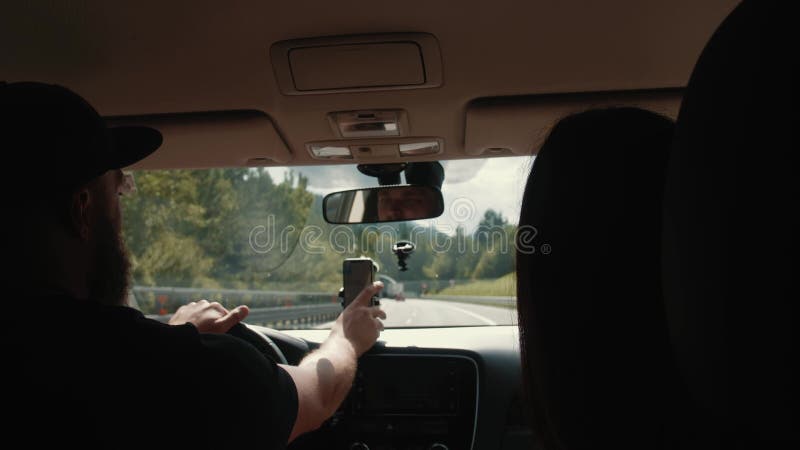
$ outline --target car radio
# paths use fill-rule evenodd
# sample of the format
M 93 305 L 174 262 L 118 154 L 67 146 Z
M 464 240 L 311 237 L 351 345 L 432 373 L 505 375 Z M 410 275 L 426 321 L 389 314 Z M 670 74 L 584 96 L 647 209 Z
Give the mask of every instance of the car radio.
M 316 448 L 323 443 L 325 448 L 350 450 L 451 449 L 470 449 L 474 437 L 478 392 L 478 369 L 475 361 L 467 356 L 444 354 L 377 354 L 362 356 L 352 389 L 339 411 L 317 431 L 305 440 L 301 439 L 289 448 Z

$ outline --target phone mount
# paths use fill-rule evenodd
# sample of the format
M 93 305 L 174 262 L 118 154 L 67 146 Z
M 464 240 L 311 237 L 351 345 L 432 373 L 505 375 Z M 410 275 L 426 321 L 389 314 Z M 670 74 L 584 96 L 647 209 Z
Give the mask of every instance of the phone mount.
M 440 190 L 444 180 L 444 170 L 442 165 L 437 161 L 431 162 L 412 162 L 407 164 L 404 171 L 406 182 L 408 184 L 423 185 L 435 187 Z
M 406 169 L 407 163 L 389 163 L 387 164 L 361 164 L 357 165 L 357 169 L 363 174 L 369 176 L 377 178 L 380 186 L 393 185 L 397 185 L 401 184 L 401 173 Z
M 444 170 L 442 164 L 437 161 L 430 161 L 428 162 L 393 163 L 381 164 L 360 164 L 356 167 L 362 174 L 377 178 L 380 186 L 395 185 L 402 184 L 401 173 L 405 174 L 405 184 L 431 186 L 441 190 L 444 178 Z
M 337 297 L 338 297 L 339 303 L 342 308 L 345 308 L 344 300 L 344 287 L 341 287 L 338 292 Z M 380 300 L 379 296 L 373 296 L 371 300 L 371 305 L 369 306 L 380 306 Z
M 415 245 L 409 241 L 397 241 L 392 247 L 392 251 L 396 256 L 398 260 L 398 266 L 400 271 L 407 271 L 407 266 L 406 259 L 408 259 L 415 249 Z

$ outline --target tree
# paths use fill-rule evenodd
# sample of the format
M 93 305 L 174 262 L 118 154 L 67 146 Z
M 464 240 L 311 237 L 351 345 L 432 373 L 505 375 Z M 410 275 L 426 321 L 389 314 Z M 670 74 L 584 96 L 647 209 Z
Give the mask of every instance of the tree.
M 498 239 L 502 239 L 502 233 L 504 232 L 504 228 L 508 223 L 501 213 L 497 212 L 492 209 L 487 209 L 476 230 L 474 234 L 474 237 L 479 245 L 486 245 L 490 243 L 496 246 Z
M 161 172 L 140 172 L 137 177 L 138 193 L 123 200 L 124 233 L 125 239 L 134 261 L 133 276 L 137 282 L 148 284 L 164 284 L 195 285 L 197 280 L 210 280 L 210 261 L 201 247 L 197 245 L 194 235 L 206 222 L 205 215 L 206 211 L 198 199 L 198 180 L 188 171 L 165 171 Z
M 450 280 L 496 278 L 513 271 L 513 226 L 498 212 L 488 209 L 472 235 L 460 226 L 452 236 L 407 222 L 370 225 L 366 224 L 334 227 L 323 220 L 321 206 L 322 198 L 308 190 L 308 179 L 300 173 L 290 172 L 277 184 L 266 169 L 240 168 L 229 169 L 156 171 L 136 173 L 138 193 L 123 200 L 125 239 L 132 255 L 134 283 L 142 285 L 239 288 L 260 290 L 325 291 L 335 292 L 341 284 L 341 263 L 347 257 L 368 256 L 377 261 L 383 273 L 404 283 L 411 292 L 424 282 L 432 290 L 446 286 Z M 397 240 L 413 240 L 417 248 L 408 260 L 408 270 L 401 272 L 391 248 Z M 349 234 L 346 248 L 339 248 L 332 243 L 333 232 Z M 303 232 L 317 233 L 315 242 L 300 244 Z

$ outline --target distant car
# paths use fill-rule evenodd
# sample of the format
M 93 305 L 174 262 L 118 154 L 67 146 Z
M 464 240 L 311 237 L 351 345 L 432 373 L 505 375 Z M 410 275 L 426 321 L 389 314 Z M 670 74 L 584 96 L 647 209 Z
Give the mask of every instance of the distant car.
M 398 282 L 392 278 L 388 276 L 384 275 L 378 275 L 378 279 L 384 283 L 384 289 L 381 291 L 380 296 L 382 298 L 389 298 L 394 299 L 398 301 L 405 301 L 404 288 L 403 283 Z

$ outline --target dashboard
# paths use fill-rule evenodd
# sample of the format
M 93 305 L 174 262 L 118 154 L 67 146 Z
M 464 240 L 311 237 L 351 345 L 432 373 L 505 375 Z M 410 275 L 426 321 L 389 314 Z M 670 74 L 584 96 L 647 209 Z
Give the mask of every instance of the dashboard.
M 534 449 L 533 437 L 524 414 L 517 329 L 513 326 L 488 326 L 484 327 L 419 328 L 388 329 L 382 332 L 377 344 L 359 360 L 359 368 L 349 395 L 336 414 L 317 430 L 300 437 L 288 447 L 292 450 L 319 449 L 368 450 Z M 307 352 L 317 347 L 327 336 L 328 330 L 289 330 L 279 331 L 258 327 L 251 327 L 271 338 L 283 353 L 290 364 L 297 364 Z

